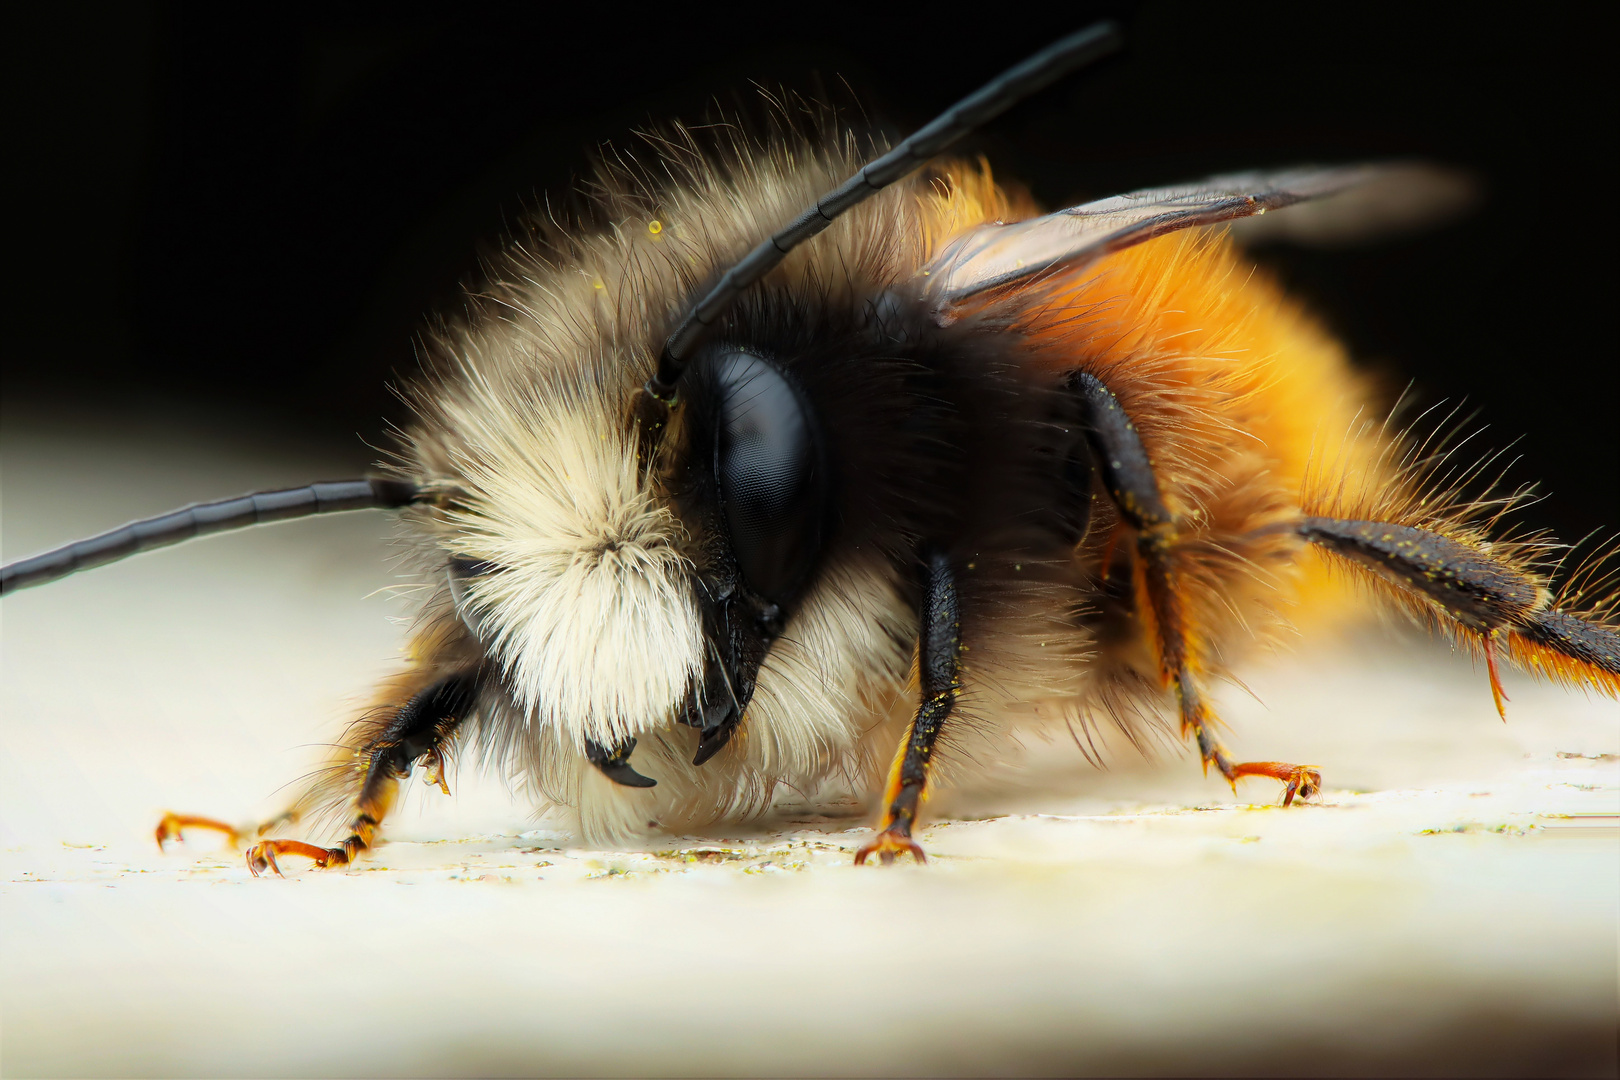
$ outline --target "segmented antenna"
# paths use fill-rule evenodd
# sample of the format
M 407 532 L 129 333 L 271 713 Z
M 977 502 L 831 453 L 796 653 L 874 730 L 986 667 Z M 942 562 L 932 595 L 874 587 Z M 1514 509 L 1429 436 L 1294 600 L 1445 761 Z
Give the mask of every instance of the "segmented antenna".
M 764 276 L 800 244 L 827 228 L 837 217 L 916 169 L 1013 105 L 1069 73 L 1117 51 L 1124 44 L 1118 25 L 1104 20 L 1064 38 L 1012 68 L 960 102 L 824 196 L 728 270 L 706 296 L 694 306 L 664 344 L 655 374 L 645 385 L 646 393 L 667 407 L 675 402 L 677 385 L 696 346 L 741 291 Z
M 62 578 L 76 571 L 110 563 L 141 552 L 176 544 L 194 537 L 265 523 L 319 514 L 364 509 L 392 509 L 415 503 L 429 494 L 408 481 L 365 479 L 315 483 L 297 488 L 253 493 L 229 499 L 193 505 L 155 517 L 138 520 L 88 539 L 71 543 L 41 554 L 0 567 L 0 595 Z

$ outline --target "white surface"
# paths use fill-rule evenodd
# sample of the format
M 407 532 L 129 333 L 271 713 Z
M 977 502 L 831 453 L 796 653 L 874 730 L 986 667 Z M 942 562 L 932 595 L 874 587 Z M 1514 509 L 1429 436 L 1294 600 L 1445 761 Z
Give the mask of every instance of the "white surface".
M 1239 755 L 1307 761 L 1324 768 L 1323 805 L 1285 811 L 1269 804 L 1277 785 L 1253 780 L 1235 798 L 1182 753 L 1152 765 L 1127 752 L 1099 774 L 1072 747 L 1031 745 L 1030 758 L 930 804 L 929 867 L 852 868 L 867 822 L 848 804 L 787 807 L 779 818 L 728 836 L 654 841 L 645 853 L 585 852 L 464 768 L 450 800 L 415 785 L 381 852 L 350 871 L 321 873 L 288 858 L 289 878 L 257 880 L 207 836 L 160 856 L 150 834 L 164 808 L 247 819 L 276 807 L 275 789 L 301 774 L 398 648 L 402 604 L 370 593 L 390 583 L 383 517 L 360 515 L 282 525 L 172 549 L 7 598 L 0 619 L 0 1073 L 30 1075 L 748 1074 L 1265 1072 L 1614 1075 L 1620 914 L 1620 707 L 1509 676 L 1509 724 L 1495 720 L 1483 675 L 1440 648 L 1317 650 L 1244 673 L 1263 705 L 1228 686 L 1218 696 Z M 121 431 L 10 416 L 3 431 L 3 547 L 7 559 L 189 500 L 352 472 L 357 464 L 226 438 Z

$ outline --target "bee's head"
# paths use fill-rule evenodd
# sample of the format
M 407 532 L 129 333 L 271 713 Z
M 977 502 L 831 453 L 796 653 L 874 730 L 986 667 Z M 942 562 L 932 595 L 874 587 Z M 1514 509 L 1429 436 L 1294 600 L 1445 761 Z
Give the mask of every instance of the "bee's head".
M 722 748 L 747 707 L 761 662 L 815 570 L 829 522 L 832 481 L 814 410 L 787 370 L 752 350 L 720 346 L 705 351 L 684 386 L 680 436 L 664 449 L 667 466 L 650 475 L 640 466 L 622 395 L 587 375 L 553 370 L 525 387 L 467 387 L 481 399 L 458 407 L 450 418 L 462 435 L 453 465 L 464 491 L 449 515 L 449 577 L 458 612 L 502 671 L 510 696 L 534 721 L 565 733 L 583 747 L 613 748 L 644 732 L 678 723 L 699 729 L 699 762 Z

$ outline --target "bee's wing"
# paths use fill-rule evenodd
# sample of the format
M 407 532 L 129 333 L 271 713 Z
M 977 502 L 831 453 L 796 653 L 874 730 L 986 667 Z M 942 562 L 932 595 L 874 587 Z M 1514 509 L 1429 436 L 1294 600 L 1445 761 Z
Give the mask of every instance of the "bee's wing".
M 1390 167 L 1361 165 L 1336 167 L 1301 167 L 1283 171 L 1231 174 L 1189 184 L 1150 189 L 1099 200 L 1021 222 L 980 226 L 950 243 L 923 269 L 922 297 L 942 320 L 949 321 L 951 308 L 982 292 L 1011 284 L 1058 267 L 1075 268 L 1107 254 L 1169 232 L 1257 215 L 1309 200 L 1323 199 L 1388 177 Z

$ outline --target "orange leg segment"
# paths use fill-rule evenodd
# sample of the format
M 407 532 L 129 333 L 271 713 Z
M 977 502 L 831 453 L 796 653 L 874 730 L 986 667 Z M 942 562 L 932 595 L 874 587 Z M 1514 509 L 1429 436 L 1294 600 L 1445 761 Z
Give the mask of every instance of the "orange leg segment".
M 277 876 L 283 876 L 276 859 L 276 854 L 294 854 L 312 859 L 317 867 L 324 868 L 336 861 L 342 863 L 349 861 L 342 848 L 326 849 L 300 841 L 292 840 L 271 840 L 257 842 L 247 853 L 247 863 L 251 873 L 256 877 L 267 868 Z
M 1180 708 L 1183 732 L 1192 731 L 1198 746 L 1206 775 L 1212 763 L 1236 792 L 1237 781 L 1248 776 L 1260 776 L 1277 780 L 1284 785 L 1282 806 L 1292 806 L 1296 798 L 1307 801 L 1321 792 L 1322 778 L 1320 771 L 1315 767 L 1275 761 L 1234 762 L 1212 731 L 1216 719 L 1199 696 L 1197 685 L 1190 671 L 1182 665 L 1173 680 Z
M 224 834 L 229 844 L 234 847 L 240 845 L 243 839 L 242 830 L 237 827 L 212 818 L 166 812 L 155 829 L 155 838 L 160 851 L 164 851 L 167 841 L 182 839 L 183 830 L 190 828 L 211 830 Z
M 1283 806 L 1291 806 L 1296 796 L 1306 800 L 1319 793 L 1321 788 L 1321 773 L 1315 768 L 1280 762 L 1250 762 L 1232 765 L 1228 777 L 1235 789 L 1235 781 L 1245 776 L 1264 776 L 1281 781 L 1285 785 Z
M 300 815 L 296 809 L 290 809 L 257 825 L 233 826 L 217 819 L 201 816 L 166 812 L 156 828 L 155 835 L 160 851 L 165 850 L 167 841 L 183 839 L 183 831 L 187 829 L 206 829 L 224 834 L 230 847 L 240 847 L 249 836 L 260 837 L 279 827 L 296 823 Z
M 1497 661 L 1496 644 L 1496 633 L 1494 630 L 1483 635 L 1483 647 L 1494 704 L 1502 721 L 1506 723 L 1505 702 L 1509 700 L 1501 685 Z

